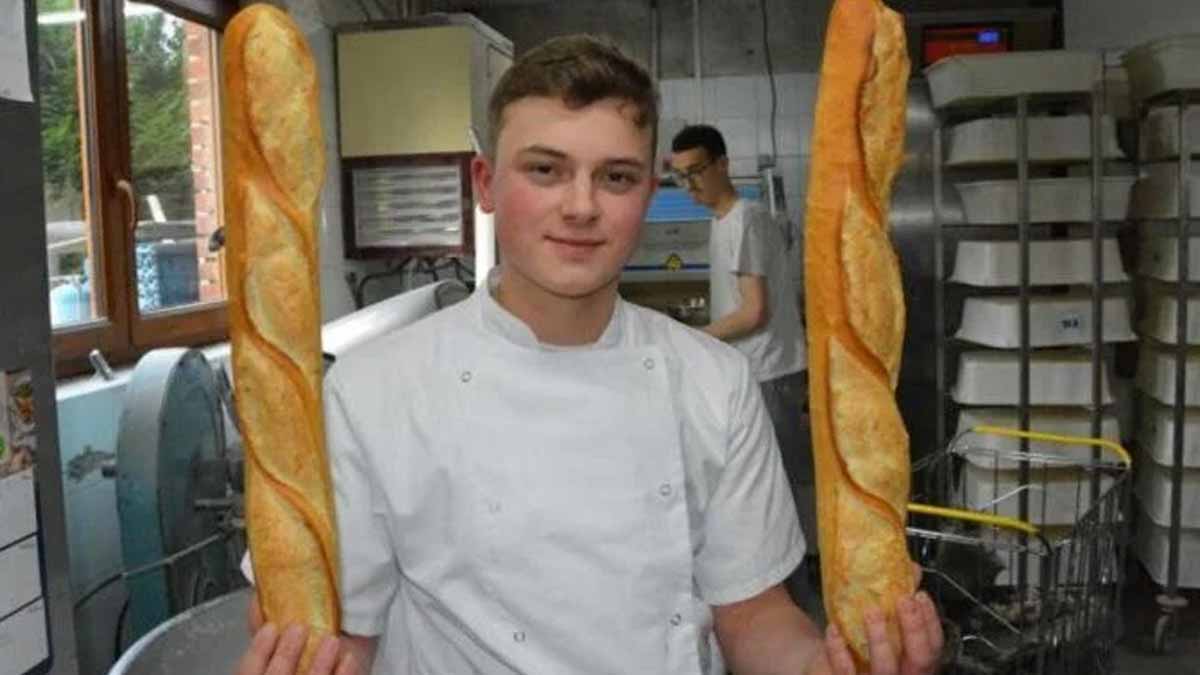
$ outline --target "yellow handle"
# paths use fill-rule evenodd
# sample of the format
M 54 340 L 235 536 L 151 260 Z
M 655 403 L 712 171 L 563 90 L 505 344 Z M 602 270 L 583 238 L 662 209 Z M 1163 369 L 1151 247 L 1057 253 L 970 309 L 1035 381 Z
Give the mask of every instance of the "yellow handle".
M 1117 443 L 1104 439 L 1052 434 L 1041 432 L 1029 431 L 986 425 L 981 425 L 971 429 L 972 433 L 1018 438 L 1069 445 L 1086 445 L 1099 447 L 1109 450 L 1118 456 L 1126 468 L 1130 467 L 1133 461 L 1127 450 Z
M 985 524 L 1035 535 L 1039 534 L 1039 528 L 1029 523 L 1013 518 L 980 512 L 948 508 L 916 503 L 908 503 L 908 509 L 909 513 L 917 513 L 956 520 Z

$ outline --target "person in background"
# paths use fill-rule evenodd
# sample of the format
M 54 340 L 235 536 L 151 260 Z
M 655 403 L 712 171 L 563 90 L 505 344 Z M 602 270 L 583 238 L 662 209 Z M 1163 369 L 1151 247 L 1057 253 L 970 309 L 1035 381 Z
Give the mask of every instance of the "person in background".
M 469 299 L 341 357 L 325 379 L 325 414 L 339 531 L 344 636 L 325 638 L 310 675 L 437 673 L 643 673 L 689 675 L 796 673 L 852 675 L 856 671 L 845 642 L 834 628 L 823 634 L 779 584 L 803 557 L 805 546 L 759 387 L 743 354 L 663 315 L 627 303 L 616 294 L 621 271 L 634 249 L 656 184 L 654 156 L 658 95 L 647 71 L 605 42 L 580 35 L 553 39 L 525 53 L 502 78 L 491 98 L 488 152 L 473 159 L 472 178 L 482 210 L 494 214 L 501 263 Z M 899 601 L 902 653 L 892 651 L 881 613 L 868 615 L 875 675 L 932 674 L 942 645 L 941 623 L 927 594 Z M 253 640 L 238 675 L 294 673 L 305 630 L 264 625 L 252 606 Z
M 672 141 L 671 167 L 678 183 L 700 204 L 714 211 L 710 240 L 710 311 L 714 321 L 703 330 L 732 345 L 749 359 L 773 425 L 804 532 L 809 540 L 809 561 L 788 578 L 787 586 L 794 599 L 812 612 L 820 611 L 816 596 L 816 512 L 813 459 L 807 415 L 807 385 L 805 335 L 801 318 L 799 292 L 791 272 L 800 265 L 801 246 L 790 237 L 784 224 L 772 217 L 765 204 L 741 197 L 731 181 L 726 143 L 718 129 L 707 125 L 691 125 L 679 131 Z

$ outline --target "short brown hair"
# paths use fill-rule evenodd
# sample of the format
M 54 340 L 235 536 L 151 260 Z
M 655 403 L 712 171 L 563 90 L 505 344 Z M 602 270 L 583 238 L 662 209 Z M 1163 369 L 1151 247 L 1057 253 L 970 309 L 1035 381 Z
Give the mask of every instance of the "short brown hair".
M 613 44 L 592 36 L 579 34 L 550 39 L 521 56 L 499 81 L 489 100 L 488 118 L 489 124 L 488 153 L 494 156 L 503 121 L 503 112 L 508 105 L 527 97 L 544 97 L 559 98 L 571 109 L 577 109 L 608 98 L 626 100 L 636 107 L 635 125 L 640 129 L 650 128 L 652 132 L 652 156 L 657 148 L 657 130 L 659 118 L 659 96 L 653 79 L 642 65 L 626 56 Z

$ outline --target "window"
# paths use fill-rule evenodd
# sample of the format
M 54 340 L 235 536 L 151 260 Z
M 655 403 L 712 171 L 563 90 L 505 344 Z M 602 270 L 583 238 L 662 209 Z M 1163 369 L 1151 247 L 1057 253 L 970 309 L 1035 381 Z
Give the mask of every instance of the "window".
M 98 348 L 114 363 L 131 361 L 146 350 L 163 345 L 199 344 L 223 339 L 227 332 L 223 257 L 212 240 L 221 223 L 219 104 L 219 31 L 237 8 L 236 0 L 166 0 L 147 2 L 120 0 L 37 0 L 39 53 L 38 83 L 41 106 L 50 308 L 61 374 L 86 370 L 88 352 Z

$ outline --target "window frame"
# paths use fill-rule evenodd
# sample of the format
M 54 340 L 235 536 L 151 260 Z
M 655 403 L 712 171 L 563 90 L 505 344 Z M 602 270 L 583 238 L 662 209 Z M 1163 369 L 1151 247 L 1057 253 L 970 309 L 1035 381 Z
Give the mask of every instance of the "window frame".
M 140 314 L 134 277 L 136 205 L 125 188 L 132 180 L 132 168 L 128 89 L 125 53 L 124 0 L 78 0 L 88 17 L 87 39 L 80 42 L 87 55 L 80 60 L 87 82 L 79 103 L 89 149 L 83 180 L 93 247 L 93 292 L 104 316 L 94 321 L 55 328 L 53 340 L 57 374 L 62 377 L 91 371 L 89 353 L 98 348 L 111 365 L 129 364 L 151 349 L 167 346 L 195 346 L 222 341 L 228 338 L 227 302 L 218 301 Z M 178 17 L 222 31 L 239 8 L 237 0 L 137 0 L 158 7 Z

